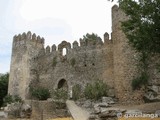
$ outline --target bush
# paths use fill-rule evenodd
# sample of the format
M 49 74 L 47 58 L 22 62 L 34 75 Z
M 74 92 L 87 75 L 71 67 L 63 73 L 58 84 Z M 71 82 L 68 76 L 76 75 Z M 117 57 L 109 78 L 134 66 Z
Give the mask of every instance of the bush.
M 13 97 L 10 95 L 8 95 L 4 97 L 3 102 L 4 100 L 3 106 L 7 106 L 6 105 L 14 102 Z
M 132 89 L 135 90 L 141 88 L 142 86 L 147 84 L 148 82 L 148 75 L 146 73 L 142 73 L 140 77 L 137 78 L 132 80 Z
M 47 88 L 39 87 L 37 88 L 32 88 L 31 95 L 39 100 L 46 100 L 50 97 L 50 93 L 48 89 Z
M 66 100 L 68 97 L 68 92 L 65 90 L 61 89 L 58 89 L 54 90 L 53 94 L 53 98 L 57 100 Z
M 20 96 L 16 95 L 14 97 L 13 95 L 13 100 L 16 102 L 22 102 L 22 98 Z
M 13 96 L 9 94 L 10 95 L 5 96 L 3 100 L 4 101 L 3 106 L 7 106 L 5 105 L 10 104 L 16 102 L 20 102 L 21 104 L 22 100 L 21 97 L 20 97 L 17 95 Z
M 75 84 L 77 85 L 74 85 L 72 89 L 72 93 L 73 95 L 72 96 L 73 100 L 77 100 L 82 97 L 82 93 L 81 86 L 79 84 Z
M 5 73 L 7 74 L 2 74 L 4 75 L 0 76 L 0 108 L 2 106 L 4 101 L 3 100 L 6 95 L 7 95 L 8 89 L 9 73 Z
M 99 80 L 91 84 L 90 83 L 86 85 L 88 86 L 85 87 L 84 94 L 87 99 L 97 100 L 104 96 L 107 96 L 108 90 L 108 86 L 102 81 Z
M 55 89 L 53 93 L 53 97 L 56 101 L 55 100 L 56 106 L 57 109 L 62 109 L 66 108 L 65 100 L 66 101 L 68 97 L 68 92 L 65 90 L 61 89 L 57 89 L 56 90 Z

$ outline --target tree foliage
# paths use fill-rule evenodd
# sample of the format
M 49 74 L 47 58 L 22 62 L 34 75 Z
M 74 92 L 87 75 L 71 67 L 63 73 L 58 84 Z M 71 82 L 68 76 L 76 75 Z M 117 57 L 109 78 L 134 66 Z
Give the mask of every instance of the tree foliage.
M 139 60 L 140 64 L 139 65 L 141 68 L 141 75 L 132 81 L 132 85 L 133 89 L 136 89 L 143 85 L 146 85 L 149 78 L 149 76 L 147 72 L 148 66 L 148 58 L 149 60 L 151 54 L 158 53 L 160 53 L 160 7 L 160 0 L 119 0 L 119 5 L 120 7 L 128 17 L 127 20 L 122 22 L 122 29 L 128 39 L 129 42 L 131 46 L 132 46 L 136 49 L 135 50 L 139 52 L 141 56 Z
M 7 73 L 3 75 L 0 77 L 0 105 L 1 107 L 3 103 L 3 99 L 7 94 L 8 88 L 9 74 L 10 73 Z
M 90 34 L 88 33 L 85 35 L 83 35 L 83 39 L 86 40 L 95 40 L 100 37 L 96 34 L 94 33 Z
M 84 34 L 82 40 L 86 41 L 86 44 L 88 44 L 88 42 L 92 41 L 95 45 L 97 40 L 102 40 L 97 34 L 93 33 L 91 34 L 87 33 L 85 36 Z
M 128 20 L 122 22 L 122 28 L 128 39 L 130 44 L 138 51 L 140 52 L 155 53 L 160 53 L 160 0 L 138 0 L 138 2 L 137 2 L 134 0 L 119 0 L 119 3 L 120 7 L 125 13 L 128 17 Z

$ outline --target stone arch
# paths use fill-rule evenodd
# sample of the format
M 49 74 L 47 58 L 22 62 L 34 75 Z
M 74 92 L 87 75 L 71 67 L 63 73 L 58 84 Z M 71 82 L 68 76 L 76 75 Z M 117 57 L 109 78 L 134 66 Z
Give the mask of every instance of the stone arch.
M 63 49 L 67 50 L 66 51 L 66 52 L 65 56 L 68 52 L 70 48 L 71 50 L 71 44 L 69 42 L 63 41 L 62 40 L 61 44 L 58 45 L 58 51 L 61 53 L 59 54 L 63 56 L 63 51 L 64 53 Z
M 68 84 L 66 80 L 64 79 L 62 79 L 58 82 L 57 87 L 58 89 L 62 89 L 66 91 L 68 91 Z

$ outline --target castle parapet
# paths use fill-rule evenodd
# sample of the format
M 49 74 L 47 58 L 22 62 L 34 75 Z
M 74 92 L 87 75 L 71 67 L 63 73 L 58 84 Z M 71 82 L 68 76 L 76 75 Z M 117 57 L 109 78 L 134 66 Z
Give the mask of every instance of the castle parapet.
M 74 41 L 72 45 L 73 45 L 73 49 L 80 47 L 79 46 L 77 41 Z
M 41 38 L 40 36 L 36 36 L 36 35 L 34 32 L 32 36 L 32 33 L 30 31 L 26 33 L 25 32 L 22 34 L 17 35 L 19 36 L 15 35 L 13 38 L 13 45 L 18 47 L 19 46 L 26 44 L 26 42 L 31 42 L 29 41 L 33 42 L 33 45 L 38 45 L 42 47 L 44 46 L 44 41 L 45 41 L 43 37 Z
M 25 40 L 27 37 L 26 33 L 24 32 L 21 37 L 21 40 Z
M 109 39 L 109 34 L 106 32 L 104 35 L 104 42 L 107 42 Z
M 49 54 L 50 52 L 50 46 L 47 46 L 46 49 L 46 54 Z
M 66 51 L 66 55 L 68 53 L 71 48 L 71 44 L 69 42 L 63 41 L 58 45 L 58 50 L 61 56 L 62 54 L 63 56 L 63 50 L 65 47 Z
M 86 46 L 86 41 L 82 39 L 79 39 L 80 43 L 81 48 L 82 47 Z
M 56 50 L 56 45 L 54 43 L 52 46 L 52 52 L 55 52 Z
M 27 33 L 27 40 L 31 40 L 32 38 L 32 34 L 29 30 Z
M 106 32 L 104 35 L 104 43 L 107 44 L 111 44 L 112 42 L 113 41 L 109 39 L 109 34 Z

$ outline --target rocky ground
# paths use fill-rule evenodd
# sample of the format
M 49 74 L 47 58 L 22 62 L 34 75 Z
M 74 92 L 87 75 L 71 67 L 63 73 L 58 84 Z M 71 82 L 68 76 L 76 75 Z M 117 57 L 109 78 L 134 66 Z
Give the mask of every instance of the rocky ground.
M 101 97 L 103 98 L 99 101 L 95 101 L 87 100 L 83 99 L 75 102 L 79 107 L 86 109 L 89 113 L 89 120 L 116 120 L 118 119 L 117 115 L 122 115 L 122 116 L 129 113 L 130 114 L 144 113 L 147 114 L 155 114 L 155 113 L 159 115 L 159 118 L 153 119 L 156 120 L 160 120 L 160 102 L 148 103 L 143 104 L 139 105 L 128 105 L 126 106 L 118 104 L 117 100 L 111 97 Z M 22 108 L 25 110 L 30 108 L 26 105 L 25 104 Z M 34 120 L 32 119 L 11 119 L 14 120 Z M 127 119 L 130 120 L 142 120 L 138 118 L 136 119 Z M 10 120 L 8 119 L 4 119 L 0 117 L 0 120 Z M 119 120 L 124 120 L 124 118 L 119 118 Z M 145 120 L 149 120 L 147 119 L 142 119 Z M 54 120 L 53 118 L 52 120 Z
M 127 113 L 132 114 L 138 114 L 142 113 L 147 114 L 155 114 L 155 112 L 160 115 L 160 102 L 149 103 L 138 105 L 133 105 L 123 106 L 118 104 L 113 98 L 109 97 L 103 97 L 101 101 L 92 102 L 88 100 L 84 101 L 83 100 L 75 102 L 78 104 L 76 105 L 78 105 L 85 108 L 89 111 L 90 111 L 90 115 L 89 120 L 109 120 L 107 119 L 113 120 L 117 120 L 120 114 L 120 117 Z M 121 120 L 123 118 L 119 119 Z M 159 117 L 158 119 L 160 119 Z M 146 120 L 148 120 L 147 118 Z

